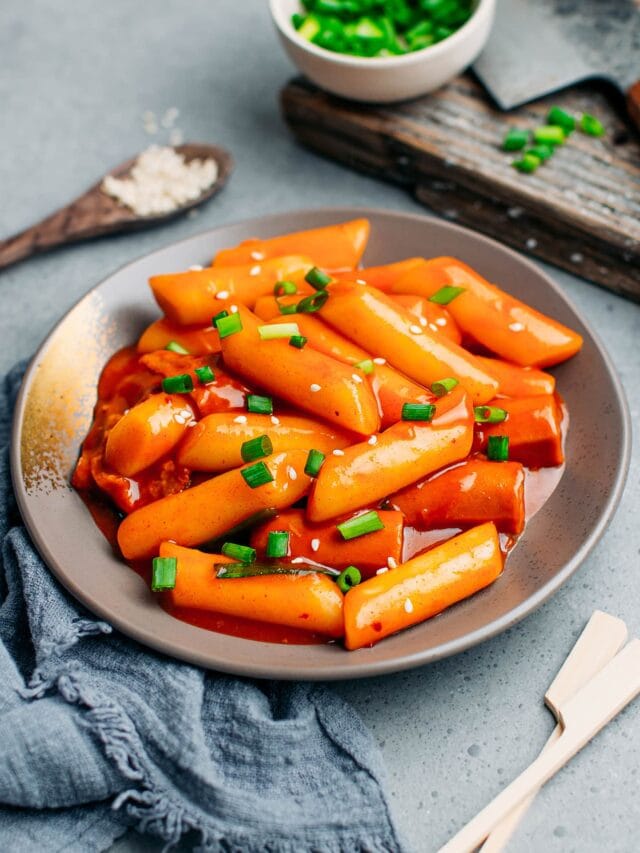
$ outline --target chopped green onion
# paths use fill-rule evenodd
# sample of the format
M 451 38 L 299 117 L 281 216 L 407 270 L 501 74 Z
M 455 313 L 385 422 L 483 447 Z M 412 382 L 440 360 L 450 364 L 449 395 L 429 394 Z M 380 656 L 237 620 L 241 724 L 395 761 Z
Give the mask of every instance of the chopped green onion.
M 507 411 L 499 407 L 485 406 L 474 407 L 474 418 L 476 423 L 500 423 L 506 420 L 508 415 Z
M 222 319 L 229 316 L 229 312 L 225 310 L 222 310 L 212 318 L 212 326 L 216 326 L 218 320 Z
M 195 369 L 195 373 L 199 380 L 203 385 L 215 381 L 215 376 L 214 372 L 210 366 L 204 366 Z
M 372 510 L 347 520 L 336 526 L 344 540 L 349 540 L 383 529 L 384 525 L 377 511 Z
M 273 481 L 274 478 L 265 463 L 261 461 L 241 470 L 241 475 L 249 487 L 253 489 Z
M 529 140 L 529 132 L 513 128 L 508 131 L 503 140 L 502 147 L 504 151 L 511 151 L 520 150 L 526 146 Z
M 307 342 L 307 338 L 302 335 L 298 334 L 292 336 L 289 340 L 289 345 L 299 349 L 303 349 Z
M 457 379 L 453 378 L 446 378 L 435 382 L 431 386 L 431 391 L 438 397 L 444 396 L 456 387 L 459 383 Z
M 171 341 L 166 345 L 165 349 L 172 352 L 180 354 L 185 354 L 185 355 L 189 354 L 189 350 L 188 350 L 176 341 Z
M 536 171 L 541 162 L 540 158 L 533 154 L 527 153 L 521 159 L 512 161 L 512 166 L 522 173 L 530 174 Z
M 304 473 L 312 477 L 317 477 L 326 457 L 323 453 L 315 449 L 311 449 L 308 454 L 304 469 Z
M 162 381 L 162 388 L 165 393 L 173 394 L 174 393 L 187 393 L 193 391 L 194 386 L 192 378 L 190 374 L 180 374 L 164 378 Z
M 278 302 L 278 309 L 280 314 L 285 315 L 289 315 L 297 313 L 297 307 L 296 303 L 287 305 L 280 302 Z
M 299 313 L 314 313 L 321 309 L 329 297 L 329 292 L 325 290 L 321 290 L 316 293 L 303 298 L 297 305 L 295 310 Z
M 252 547 L 230 542 L 226 542 L 222 545 L 221 552 L 222 554 L 230 558 L 237 560 L 241 563 L 252 563 L 256 557 L 256 550 Z
M 355 566 L 351 565 L 346 568 L 341 572 L 336 581 L 338 586 L 341 590 L 345 594 L 352 588 L 361 582 L 361 573 Z
M 272 340 L 282 338 L 288 338 L 294 335 L 300 335 L 298 324 L 296 323 L 277 323 L 279 324 L 262 325 L 258 327 L 258 332 L 261 340 Z
M 488 437 L 487 452 L 487 456 L 490 460 L 497 461 L 507 461 L 509 457 L 509 437 L 502 435 L 492 435 Z
M 250 462 L 269 455 L 274 452 L 271 440 L 268 435 L 262 435 L 244 442 L 241 444 L 241 453 L 242 459 L 246 462 Z
M 429 422 L 433 419 L 436 409 L 435 405 L 431 404 L 422 404 L 406 403 L 402 405 L 401 416 L 402 420 L 409 421 L 420 421 Z
M 545 144 L 560 145 L 564 143 L 566 136 L 563 128 L 557 125 L 544 125 L 534 129 L 533 134 L 535 142 Z
M 271 398 L 269 397 L 252 394 L 248 394 L 246 398 L 247 410 L 252 413 L 265 414 L 273 414 L 273 403 Z
M 354 364 L 354 367 L 360 370 L 367 375 L 372 373 L 374 370 L 374 362 L 370 359 L 365 359 L 361 361 Z
M 235 579 L 258 576 L 288 574 L 305 576 L 311 574 L 322 574 L 334 577 L 339 576 L 337 570 L 311 563 L 294 563 L 296 564 L 271 562 L 269 563 L 253 562 L 249 563 L 214 563 L 214 568 L 217 579 Z
M 575 128 L 576 123 L 575 118 L 564 110 L 557 106 L 553 106 L 549 111 L 547 115 L 547 125 L 555 125 L 561 127 L 566 134 L 571 133 Z
M 467 289 L 463 287 L 449 286 L 445 286 L 441 288 L 430 297 L 429 296 L 429 301 L 440 305 L 447 305 L 451 302 Z
M 215 324 L 221 339 L 241 331 L 243 327 L 239 313 L 234 313 L 216 320 Z
M 332 278 L 317 267 L 314 267 L 309 270 L 305 276 L 305 281 L 317 290 L 324 290 L 332 280 Z
M 288 531 L 269 531 L 266 551 L 266 556 L 269 558 L 279 558 L 286 557 L 289 552 L 289 541 L 290 535 Z
M 175 587 L 177 571 L 177 558 L 173 557 L 154 557 L 152 563 L 152 569 L 151 590 L 156 591 L 169 590 Z
M 284 280 L 276 283 L 274 287 L 274 295 L 276 298 L 283 295 L 292 295 L 298 292 L 297 286 L 293 281 Z
M 585 112 L 581 117 L 580 122 L 580 129 L 586 134 L 591 136 L 600 137 L 606 133 L 604 125 L 594 116 Z
M 554 154 L 554 146 L 544 144 L 540 144 L 527 149 L 524 155 L 533 155 L 543 162 L 549 159 Z

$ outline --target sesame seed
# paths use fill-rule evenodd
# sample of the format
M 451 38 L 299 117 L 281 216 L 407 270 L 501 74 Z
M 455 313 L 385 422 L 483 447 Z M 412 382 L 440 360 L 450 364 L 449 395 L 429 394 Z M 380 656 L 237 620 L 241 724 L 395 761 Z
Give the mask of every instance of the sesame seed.
M 412 334 L 417 335 L 421 334 L 422 330 L 420 326 L 418 325 L 413 324 L 409 326 L 409 330 Z
M 371 435 L 368 440 L 368 444 L 373 446 L 377 444 L 377 440 L 378 440 L 376 435 Z
M 378 365 L 382 365 L 386 364 L 386 359 L 381 357 L 375 357 L 373 360 L 374 363 Z
M 288 466 L 287 470 L 289 478 L 294 482 L 297 478 L 297 471 L 292 466 Z
M 199 265 L 195 264 L 197 265 L 192 265 L 188 268 L 190 272 L 191 271 L 201 271 L 205 268 L 201 265 Z
M 241 424 L 246 424 L 247 422 L 247 417 L 244 415 L 240 415 L 234 418 L 234 423 Z
M 445 318 L 443 317 L 439 317 L 441 318 L 438 318 L 434 321 L 437 326 L 442 326 L 440 327 L 446 326 L 447 322 Z
M 307 561 L 304 557 L 296 557 L 291 560 L 291 563 L 295 564 L 304 563 Z
M 225 290 L 221 290 L 223 291 L 219 291 L 216 295 L 215 298 L 221 300 L 225 300 L 229 298 L 229 292 Z
M 429 323 L 429 329 L 433 331 L 438 331 L 438 327 L 433 323 Z
M 387 560 L 387 564 L 389 569 L 393 569 L 397 568 L 398 564 L 396 559 L 392 556 L 388 556 Z
M 376 575 L 381 575 L 389 571 L 387 567 L 382 567 L 377 570 L 376 571 Z
M 412 613 L 414 609 L 413 603 L 410 599 L 406 599 L 404 603 L 404 610 L 408 613 Z
M 261 266 L 259 265 L 254 265 L 249 271 L 249 275 L 252 276 L 256 276 L 260 274 L 261 270 Z
M 252 251 L 250 254 L 251 259 L 256 261 L 260 261 L 264 260 L 265 256 L 263 252 L 257 251 Z
M 318 392 L 322 389 L 320 385 L 316 383 L 312 383 L 309 387 L 310 387 L 310 391 L 314 393 Z
M 522 323 L 518 322 L 514 322 L 510 324 L 509 324 L 508 328 L 512 331 L 514 332 L 518 332 L 523 331 L 525 327 Z
M 367 283 L 365 280 L 361 279 L 356 279 L 356 283 L 360 285 L 367 285 Z
M 582 262 L 584 260 L 584 256 L 580 253 L 576 252 L 572 254 L 571 253 L 570 258 L 571 262 L 574 263 L 578 264 Z
M 428 322 L 426 318 L 422 317 L 420 317 L 419 320 L 420 325 L 424 328 L 425 327 L 428 325 Z
M 335 456 L 344 456 L 345 454 L 343 450 L 337 448 L 333 450 L 332 453 Z
M 528 238 L 525 244 L 528 249 L 532 250 L 536 248 L 538 244 L 538 241 L 534 238 Z
M 273 425 L 277 425 L 280 424 L 280 419 L 276 416 L 271 416 L 271 422 Z
M 317 552 L 320 546 L 320 539 L 316 538 L 315 538 L 311 540 L 310 545 L 312 551 Z
M 352 374 L 352 380 L 358 384 L 362 383 L 363 381 L 362 377 L 356 374 Z
M 234 304 L 229 307 L 230 314 L 231 313 L 233 314 L 238 312 L 238 306 Z

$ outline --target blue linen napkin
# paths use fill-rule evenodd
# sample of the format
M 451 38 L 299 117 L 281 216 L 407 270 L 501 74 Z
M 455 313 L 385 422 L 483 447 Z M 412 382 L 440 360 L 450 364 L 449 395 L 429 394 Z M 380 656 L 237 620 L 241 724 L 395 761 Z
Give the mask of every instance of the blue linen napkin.
M 0 384 L 0 541 L 3 547 L 0 580 L 0 848 L 4 851 L 104 851 L 131 825 L 172 845 L 183 837 L 198 850 L 252 853 L 399 851 L 404 849 L 384 794 L 384 769 L 378 749 L 356 713 L 329 690 L 315 685 L 251 681 L 208 672 L 156 654 L 129 640 L 87 612 L 58 585 L 35 550 L 20 519 L 11 488 L 8 455 L 11 414 L 25 365 L 18 365 Z

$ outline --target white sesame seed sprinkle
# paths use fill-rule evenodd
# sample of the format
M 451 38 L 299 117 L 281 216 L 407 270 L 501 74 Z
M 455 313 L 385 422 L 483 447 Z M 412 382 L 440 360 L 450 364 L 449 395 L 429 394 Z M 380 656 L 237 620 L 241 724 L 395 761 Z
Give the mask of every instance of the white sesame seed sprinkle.
M 528 238 L 525 244 L 526 248 L 532 250 L 536 248 L 538 244 L 538 241 L 534 238 Z
M 433 323 L 429 323 L 428 325 L 430 330 L 435 331 L 437 332 L 438 330 L 438 326 L 437 326 Z
M 386 359 L 381 357 L 375 357 L 373 360 L 374 363 L 378 365 L 382 365 L 386 364 Z
M 357 383 L 357 384 L 361 384 L 363 381 L 362 377 L 354 373 L 352 376 L 353 381 Z
M 225 300 L 229 298 L 229 292 L 225 290 L 221 290 L 216 294 L 215 298 L 219 300 Z
M 195 264 L 197 265 L 192 265 L 188 268 L 190 272 L 191 271 L 201 271 L 205 268 L 201 265 L 199 265 Z
M 447 322 L 446 318 L 442 317 L 440 317 L 435 320 L 436 325 L 441 327 L 446 326 Z
M 335 456 L 344 456 L 345 454 L 343 450 L 337 448 L 333 450 L 332 453 Z
M 426 318 L 422 317 L 420 317 L 419 320 L 420 325 L 424 328 L 425 327 L 428 325 L 428 322 Z
M 393 569 L 397 568 L 398 564 L 396 559 L 392 556 L 388 556 L 387 561 L 387 565 L 389 569 Z
M 413 324 L 409 326 L 409 330 L 412 334 L 417 335 L 421 334 L 422 330 L 420 326 L 418 325 Z
M 377 440 L 378 440 L 376 435 L 371 435 L 368 440 L 367 439 L 368 444 L 373 446 L 377 444 Z
M 367 284 L 367 282 L 365 280 L 361 279 L 356 279 L 356 282 L 357 284 L 366 286 Z
M 291 563 L 295 564 L 304 563 L 307 561 L 304 557 L 296 557 L 291 560 Z
M 264 260 L 265 256 L 263 252 L 253 250 L 250 254 L 251 259 L 256 261 L 260 261 Z
M 260 274 L 261 270 L 261 266 L 259 264 L 254 266 L 249 270 L 249 275 L 252 276 L 256 276 Z
M 312 383 L 309 387 L 311 392 L 316 393 L 320 391 L 321 390 L 321 386 L 320 385 L 316 383 Z
M 320 544 L 320 540 L 321 539 L 315 538 L 311 540 L 310 545 L 312 551 L 316 552 L 319 550 Z
M 234 418 L 234 423 L 241 424 L 246 424 L 247 422 L 247 417 L 244 415 L 240 415 Z
M 518 332 L 523 331 L 525 327 L 522 323 L 518 322 L 514 322 L 509 324 L 508 328 L 512 331 L 514 332 Z
M 410 599 L 406 599 L 404 603 L 404 610 L 408 613 L 412 613 L 414 609 L 413 603 Z
M 271 423 L 274 425 L 279 425 L 280 423 L 280 419 L 276 416 L 271 415 Z
M 238 306 L 234 304 L 229 307 L 229 309 L 230 313 L 234 314 L 238 312 Z
M 288 466 L 287 470 L 288 474 L 290 480 L 295 481 L 297 478 L 297 473 L 296 469 L 291 466 Z
M 386 567 L 382 567 L 376 570 L 376 575 L 381 575 L 388 572 L 388 568 Z

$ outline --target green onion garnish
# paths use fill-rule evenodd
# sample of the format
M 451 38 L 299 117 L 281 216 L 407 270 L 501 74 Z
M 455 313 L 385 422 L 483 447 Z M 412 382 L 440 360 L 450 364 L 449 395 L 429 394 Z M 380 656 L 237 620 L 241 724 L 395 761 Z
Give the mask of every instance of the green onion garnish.
M 539 157 L 531 153 L 526 153 L 521 159 L 512 161 L 512 166 L 522 173 L 530 174 L 536 171 L 541 162 Z
M 503 140 L 502 147 L 504 151 L 512 151 L 519 150 L 525 147 L 529 140 L 529 132 L 513 128 L 508 131 Z
M 337 577 L 339 573 L 336 570 L 311 563 L 298 563 L 294 564 L 270 562 L 270 563 L 250 562 L 252 563 L 219 563 L 213 564 L 217 579 L 235 579 L 258 576 L 288 574 L 289 575 L 297 575 L 322 574 Z
M 162 388 L 165 393 L 187 393 L 193 391 L 194 386 L 192 378 L 190 374 L 180 374 L 164 378 L 162 381 Z
M 531 155 L 536 157 L 543 162 L 549 159 L 553 155 L 554 151 L 553 145 L 539 144 L 528 149 L 525 153 L 525 155 Z
M 604 135 L 606 131 L 602 123 L 594 116 L 585 112 L 581 117 L 580 122 L 580 129 L 586 134 L 592 136 L 599 137 Z
M 311 449 L 308 454 L 304 469 L 304 473 L 312 477 L 317 477 L 326 457 L 323 453 L 315 449 Z
M 273 448 L 271 440 L 268 435 L 262 435 L 244 442 L 241 444 L 241 453 L 242 459 L 246 462 L 250 462 L 268 456 L 273 453 Z
M 344 540 L 349 540 L 383 529 L 384 525 L 379 515 L 374 509 L 347 520 L 336 526 Z
M 282 338 L 288 338 L 294 335 L 300 335 L 298 324 L 297 323 L 277 323 L 279 324 L 264 325 L 258 326 L 258 332 L 261 340 L 272 340 Z
M 171 589 L 175 587 L 177 571 L 177 558 L 173 557 L 154 557 L 152 563 L 152 572 L 151 589 L 154 591 L 159 591 Z
M 266 556 L 269 558 L 279 558 L 286 557 L 289 552 L 289 531 L 269 531 L 266 551 Z
M 354 364 L 354 367 L 360 369 L 363 373 L 367 374 L 371 374 L 374 370 L 374 362 L 370 359 L 365 359 Z
M 336 580 L 337 584 L 343 593 L 347 593 L 352 588 L 361 582 L 361 573 L 355 566 L 351 565 L 344 569 L 340 574 Z
M 509 457 L 509 440 L 508 436 L 500 435 L 492 435 L 488 437 L 487 452 L 487 456 L 490 460 L 497 461 L 507 461 Z
M 278 303 L 278 307 L 280 314 L 287 315 L 293 314 L 297 313 L 297 305 L 295 304 L 285 305 L 279 302 Z
M 273 414 L 273 403 L 271 398 L 269 397 L 252 394 L 248 394 L 246 398 L 247 408 L 248 412 L 262 414 Z
M 312 267 L 305 276 L 305 281 L 317 290 L 324 290 L 332 280 L 330 276 L 325 273 L 317 267 Z
M 299 313 L 313 313 L 319 311 L 326 302 L 329 297 L 329 292 L 325 290 L 321 290 L 316 293 L 303 298 L 297 305 L 295 310 Z
M 499 407 L 485 406 L 474 407 L 474 418 L 476 423 L 501 423 L 507 419 L 507 411 Z
M 557 125 L 544 125 L 534 129 L 533 134 L 535 142 L 545 144 L 560 145 L 564 143 L 566 136 L 563 128 Z
M 186 354 L 184 355 L 190 354 L 188 350 L 176 341 L 171 341 L 166 345 L 165 349 L 172 352 L 180 354 Z
M 218 320 L 222 319 L 229 316 L 229 312 L 225 310 L 222 310 L 212 318 L 212 326 L 216 326 Z
M 297 293 L 298 289 L 295 283 L 291 281 L 285 280 L 276 283 L 274 287 L 274 295 L 276 298 L 283 295 L 292 295 Z
M 241 475 L 249 487 L 253 489 L 273 481 L 274 478 L 265 463 L 261 461 L 241 470 Z
M 571 133 L 575 128 L 576 122 L 574 117 L 559 107 L 555 106 L 549 110 L 547 117 L 547 125 L 555 125 L 561 127 L 566 134 Z
M 307 338 L 304 336 L 299 334 L 297 335 L 293 335 L 289 340 L 289 345 L 299 349 L 303 349 L 307 342 Z
M 445 286 L 441 288 L 430 297 L 429 296 L 429 301 L 440 305 L 447 305 L 467 289 L 466 288 L 453 286 Z
M 195 369 L 195 373 L 199 380 L 203 385 L 215 381 L 215 376 L 214 372 L 210 366 L 204 366 Z
M 256 550 L 249 546 L 229 542 L 225 542 L 222 546 L 221 553 L 229 558 L 237 560 L 242 563 L 252 563 L 256 557 Z
M 436 409 L 435 405 L 431 404 L 405 403 L 402 407 L 401 416 L 402 420 L 409 421 L 420 421 L 429 422 L 433 419 Z
M 459 384 L 457 379 L 450 377 L 452 378 L 447 378 L 434 382 L 431 386 L 432 393 L 439 397 L 443 397 L 452 390 Z
M 234 313 L 216 320 L 215 324 L 221 339 L 241 331 L 243 327 L 239 313 Z

